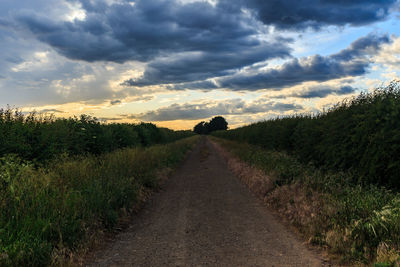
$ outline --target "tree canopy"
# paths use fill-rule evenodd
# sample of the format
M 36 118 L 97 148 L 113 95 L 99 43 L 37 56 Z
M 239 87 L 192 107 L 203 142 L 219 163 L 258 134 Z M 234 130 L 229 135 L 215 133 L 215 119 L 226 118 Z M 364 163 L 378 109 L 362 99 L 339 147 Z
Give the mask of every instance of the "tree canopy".
M 227 130 L 228 128 L 228 124 L 226 120 L 221 116 L 217 116 L 213 118 L 208 122 L 203 121 L 199 123 L 194 127 L 193 131 L 198 134 L 208 134 L 214 131 L 223 130 Z

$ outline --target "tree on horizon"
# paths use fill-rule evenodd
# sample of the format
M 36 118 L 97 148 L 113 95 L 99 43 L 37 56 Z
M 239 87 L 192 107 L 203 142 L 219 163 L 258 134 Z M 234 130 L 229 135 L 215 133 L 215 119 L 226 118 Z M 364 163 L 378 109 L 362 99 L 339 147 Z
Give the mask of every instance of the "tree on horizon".
M 202 121 L 194 126 L 194 127 L 193 131 L 198 134 L 208 134 L 214 131 L 223 130 L 227 130 L 228 128 L 228 124 L 226 120 L 221 116 L 215 116 L 217 117 L 213 117 L 209 122 Z

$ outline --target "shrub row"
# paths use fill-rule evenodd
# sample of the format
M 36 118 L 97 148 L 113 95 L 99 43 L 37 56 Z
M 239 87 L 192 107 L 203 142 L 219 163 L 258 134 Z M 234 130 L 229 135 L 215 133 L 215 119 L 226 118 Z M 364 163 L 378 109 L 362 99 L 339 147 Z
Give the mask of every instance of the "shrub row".
M 50 163 L 46 168 L 36 168 L 30 163 L 19 159 L 14 156 L 8 156 L 0 159 L 0 266 L 41 266 L 51 264 L 59 265 L 57 255 L 62 254 L 66 255 L 75 250 L 88 235 L 93 231 L 114 226 L 121 212 L 131 210 L 143 197 L 143 192 L 158 186 L 157 172 L 163 169 L 173 167 L 181 161 L 186 153 L 197 141 L 197 137 L 191 137 L 164 145 L 156 145 L 145 148 L 141 147 L 118 150 L 98 156 L 80 156 L 74 160 L 68 159 L 59 159 Z
M 299 115 L 260 122 L 232 130 L 215 132 L 213 135 L 224 138 L 258 145 L 264 148 L 287 152 L 298 157 L 303 163 L 312 162 L 317 166 L 324 167 L 334 170 L 345 170 L 354 173 L 357 178 L 355 182 L 363 184 L 377 184 L 400 189 L 400 162 L 399 158 L 400 152 L 400 83 L 394 82 L 384 88 L 379 88 L 371 93 L 363 93 L 354 98 L 343 101 L 328 111 L 317 115 Z
M 340 255 L 343 262 L 358 262 L 362 264 L 369 264 L 373 262 L 382 263 L 378 266 L 398 266 L 400 262 L 400 194 L 372 185 L 366 186 L 354 185 L 352 181 L 352 175 L 344 172 L 327 172 L 310 165 L 303 164 L 293 157 L 283 152 L 268 150 L 249 144 L 230 141 L 217 138 L 216 141 L 238 158 L 263 171 L 267 175 L 263 178 L 273 180 L 274 186 L 262 198 L 290 221 L 312 243 L 327 247 L 330 251 Z M 257 177 L 245 177 L 249 179 L 261 179 Z
M 85 115 L 80 116 L 80 118 L 56 118 L 51 115 L 44 115 L 33 113 L 26 115 L 19 111 L 8 108 L 9 109 L 0 109 L 0 156 L 11 154 L 16 154 L 23 159 L 31 161 L 43 162 L 63 154 L 71 155 L 94 154 L 99 154 L 126 147 L 146 146 L 165 143 L 177 140 L 194 134 L 189 131 L 174 131 L 164 128 L 159 128 L 150 123 L 130 124 L 107 124 L 101 123 L 95 118 Z

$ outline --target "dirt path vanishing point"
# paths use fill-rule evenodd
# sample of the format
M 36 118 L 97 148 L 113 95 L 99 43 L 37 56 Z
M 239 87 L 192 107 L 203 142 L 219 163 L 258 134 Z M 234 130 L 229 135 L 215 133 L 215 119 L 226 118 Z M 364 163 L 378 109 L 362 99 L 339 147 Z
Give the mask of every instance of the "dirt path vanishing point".
M 325 266 L 322 257 L 309 250 L 280 224 L 268 211 L 228 169 L 223 159 L 219 156 L 211 143 L 203 137 L 200 143 L 189 156 L 184 163 L 166 183 L 161 191 L 155 194 L 134 219 L 130 227 L 116 236 L 104 249 L 93 253 L 89 257 L 87 266 Z

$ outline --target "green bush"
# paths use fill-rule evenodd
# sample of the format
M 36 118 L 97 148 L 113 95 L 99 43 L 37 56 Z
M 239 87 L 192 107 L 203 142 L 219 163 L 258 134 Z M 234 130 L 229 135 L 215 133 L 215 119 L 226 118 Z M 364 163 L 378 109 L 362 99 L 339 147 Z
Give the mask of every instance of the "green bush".
M 80 116 L 80 118 L 55 118 L 55 116 L 32 113 L 24 115 L 18 110 L 8 108 L 6 109 L 0 109 L 0 157 L 9 154 L 16 154 L 23 159 L 39 163 L 43 163 L 59 156 L 63 154 L 67 154 L 71 156 L 93 154 L 97 155 L 126 147 L 147 146 L 170 142 L 193 135 L 192 131 L 175 131 L 163 128 L 159 128 L 150 123 L 130 124 L 105 124 L 101 123 L 95 118 L 85 115 Z
M 351 227 L 352 248 L 352 252 L 362 260 L 367 263 L 376 257 L 377 249 L 380 244 L 390 245 L 391 246 L 398 249 L 400 242 L 400 197 L 398 197 L 393 199 L 386 205 L 379 209 L 373 211 L 370 215 L 354 221 Z M 364 256 L 368 256 L 368 259 Z
M 353 173 L 325 171 L 310 164 L 302 164 L 298 159 L 283 152 L 272 151 L 253 145 L 235 142 L 217 138 L 216 140 L 236 156 L 266 173 L 266 177 L 273 177 L 276 186 L 265 196 L 269 203 L 279 210 L 281 214 L 288 214 L 296 227 L 303 233 L 307 233 L 307 238 L 313 242 L 326 246 L 334 252 L 339 252 L 345 261 L 356 261 L 368 264 L 376 260 L 381 246 L 388 248 L 392 251 L 393 256 L 390 262 L 400 261 L 400 194 L 378 186 L 370 185 L 354 184 Z M 315 206 L 314 217 L 308 215 L 306 211 L 310 211 Z M 289 209 L 296 204 L 296 213 Z M 294 202 L 299 195 L 307 197 L 299 198 L 299 202 Z M 284 187 L 288 191 L 278 191 Z
M 357 179 L 353 182 L 365 185 L 374 184 L 387 186 L 393 188 L 400 189 L 400 162 L 398 158 L 400 150 L 400 83 L 394 82 L 384 88 L 380 88 L 371 93 L 364 93 L 354 98 L 343 101 L 327 112 L 315 115 L 299 115 L 260 122 L 232 130 L 215 132 L 215 136 L 257 145 L 274 150 L 285 151 L 294 156 L 304 163 L 311 163 L 324 169 L 351 171 Z
M 73 251 L 79 246 L 88 233 L 97 229 L 110 228 L 115 225 L 122 210 L 129 212 L 141 199 L 143 190 L 149 190 L 158 186 L 157 172 L 165 168 L 173 167 L 181 161 L 186 153 L 197 141 L 197 137 L 191 137 L 167 144 L 147 147 L 127 148 L 99 155 L 79 156 L 75 159 L 70 159 L 62 157 L 50 163 L 44 168 L 38 168 L 14 155 L 7 156 L 0 159 L 0 266 L 6 265 L 21 266 L 41 266 L 50 264 L 54 259 L 55 252 L 64 250 Z

